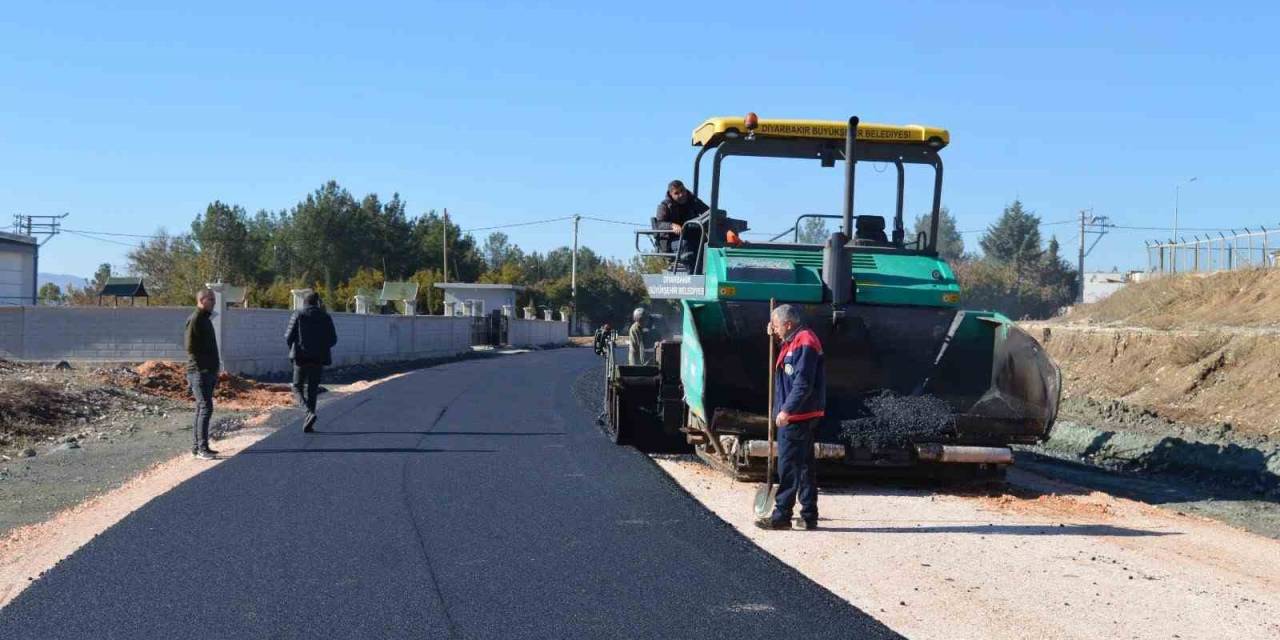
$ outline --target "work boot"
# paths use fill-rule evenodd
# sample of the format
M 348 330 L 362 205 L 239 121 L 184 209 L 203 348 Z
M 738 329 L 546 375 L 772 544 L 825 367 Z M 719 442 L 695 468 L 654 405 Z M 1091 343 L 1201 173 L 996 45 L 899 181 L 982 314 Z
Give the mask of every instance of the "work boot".
M 791 525 L 789 519 L 760 518 L 755 521 L 755 524 L 758 528 L 766 530 L 787 530 L 791 529 Z
M 317 420 L 317 415 L 309 413 L 304 420 L 303 427 L 304 433 L 314 433 L 314 425 Z

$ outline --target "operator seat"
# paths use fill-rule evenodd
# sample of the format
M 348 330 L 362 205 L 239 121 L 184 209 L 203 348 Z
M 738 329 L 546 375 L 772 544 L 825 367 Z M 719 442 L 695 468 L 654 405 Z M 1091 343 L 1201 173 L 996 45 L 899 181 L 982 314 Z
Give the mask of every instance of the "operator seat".
M 855 244 L 888 244 L 888 239 L 885 232 L 885 220 L 883 216 L 865 215 L 860 215 L 855 217 L 855 231 L 854 238 Z

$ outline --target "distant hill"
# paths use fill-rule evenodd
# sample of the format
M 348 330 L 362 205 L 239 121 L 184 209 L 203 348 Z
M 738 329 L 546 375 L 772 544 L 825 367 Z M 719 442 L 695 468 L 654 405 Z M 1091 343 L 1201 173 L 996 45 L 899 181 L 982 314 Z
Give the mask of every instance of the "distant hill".
M 84 287 L 89 281 L 85 278 L 66 274 L 46 273 L 38 273 L 38 286 L 42 286 L 47 283 L 51 282 L 57 285 L 65 292 L 70 284 L 78 287 Z

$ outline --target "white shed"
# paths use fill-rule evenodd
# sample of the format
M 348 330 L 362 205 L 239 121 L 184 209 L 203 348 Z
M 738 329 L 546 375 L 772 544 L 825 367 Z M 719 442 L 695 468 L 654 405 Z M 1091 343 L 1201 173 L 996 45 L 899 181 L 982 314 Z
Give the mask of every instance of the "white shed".
M 503 284 L 460 283 L 436 283 L 433 287 L 443 290 L 445 315 L 478 316 L 486 315 L 496 310 L 502 311 L 505 307 L 515 310 L 517 292 L 525 290 L 522 286 Z
M 1085 272 L 1083 296 L 1083 303 L 1093 303 L 1104 299 L 1125 286 L 1131 279 L 1129 273 L 1107 272 Z
M 37 271 L 38 241 L 32 237 L 4 232 L 0 232 L 0 305 L 37 305 Z

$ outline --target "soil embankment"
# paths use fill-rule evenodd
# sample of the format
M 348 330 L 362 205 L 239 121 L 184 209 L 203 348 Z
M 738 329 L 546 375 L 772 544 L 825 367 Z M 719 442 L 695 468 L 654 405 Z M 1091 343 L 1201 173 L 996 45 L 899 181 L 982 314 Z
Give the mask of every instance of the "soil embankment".
M 1186 473 L 1208 480 L 1231 482 L 1274 496 L 1280 493 L 1280 345 L 1280 270 L 1260 270 L 1207 275 L 1171 276 L 1130 285 L 1100 303 L 1080 306 L 1053 321 L 1024 323 L 1063 370 L 1064 394 L 1059 424 L 1046 448 L 1050 452 L 1065 453 L 1107 465 Z

